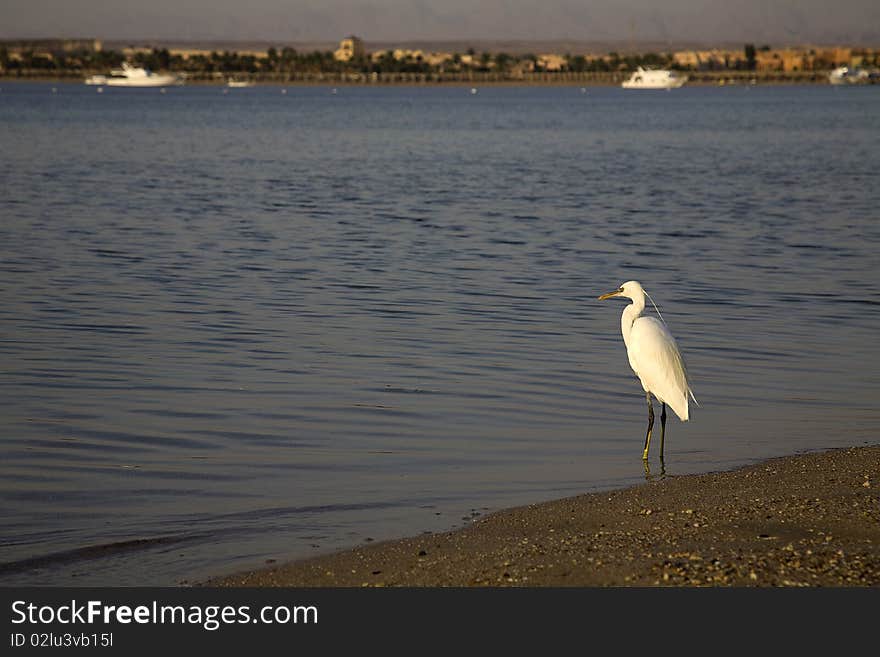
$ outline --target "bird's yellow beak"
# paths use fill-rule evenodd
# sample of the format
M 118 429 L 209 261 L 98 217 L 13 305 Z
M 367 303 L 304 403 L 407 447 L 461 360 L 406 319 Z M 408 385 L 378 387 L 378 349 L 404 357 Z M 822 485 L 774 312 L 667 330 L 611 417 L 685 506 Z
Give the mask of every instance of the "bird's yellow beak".
M 604 294 L 598 297 L 598 300 L 605 300 L 617 296 L 623 292 L 623 288 L 618 288 L 617 290 Z

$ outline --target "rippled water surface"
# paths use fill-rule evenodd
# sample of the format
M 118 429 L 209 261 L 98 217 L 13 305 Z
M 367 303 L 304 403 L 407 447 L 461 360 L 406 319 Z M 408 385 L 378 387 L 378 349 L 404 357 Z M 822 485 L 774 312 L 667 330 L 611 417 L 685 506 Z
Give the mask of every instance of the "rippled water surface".
M 619 331 L 620 301 L 597 302 L 596 297 L 635 277 L 653 294 L 686 356 L 699 402 L 688 425 L 670 420 L 665 469 L 671 474 L 718 470 L 776 455 L 877 441 L 880 227 L 876 179 L 880 164 L 880 87 L 685 88 L 672 93 L 572 88 L 338 88 L 296 88 L 120 90 L 60 85 L 2 83 L 0 97 L 0 584 L 172 584 L 396 536 L 449 529 L 490 510 L 641 481 L 645 402 L 629 367 Z

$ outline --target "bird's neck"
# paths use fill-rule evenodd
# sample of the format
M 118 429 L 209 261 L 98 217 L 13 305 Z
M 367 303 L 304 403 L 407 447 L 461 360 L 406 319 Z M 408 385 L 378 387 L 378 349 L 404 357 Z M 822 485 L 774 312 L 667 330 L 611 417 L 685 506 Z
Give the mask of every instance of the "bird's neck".
M 621 318 L 621 329 L 624 341 L 628 348 L 631 330 L 634 322 L 640 316 L 644 309 L 644 299 L 640 300 L 635 300 L 624 308 Z

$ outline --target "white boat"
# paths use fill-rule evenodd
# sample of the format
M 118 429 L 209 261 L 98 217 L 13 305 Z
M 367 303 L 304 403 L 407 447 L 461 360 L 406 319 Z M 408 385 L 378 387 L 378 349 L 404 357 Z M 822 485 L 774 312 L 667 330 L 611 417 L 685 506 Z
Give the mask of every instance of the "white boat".
M 631 76 L 628 80 L 624 81 L 621 86 L 626 89 L 669 89 L 678 88 L 685 84 L 688 78 L 684 75 L 679 74 L 675 71 L 655 69 L 646 69 L 640 66 Z
M 829 74 L 829 82 L 834 85 L 849 84 L 864 84 L 871 81 L 871 75 L 869 71 L 861 68 L 851 69 L 846 66 L 841 66 L 832 70 Z
M 253 86 L 252 82 L 248 80 L 238 80 L 230 78 L 227 82 L 227 87 L 234 88 L 244 88 Z
M 94 75 L 86 78 L 85 84 L 91 85 L 137 87 L 159 87 L 182 84 L 181 78 L 173 73 L 161 74 L 155 73 L 146 68 L 134 66 L 124 61 L 121 68 L 112 70 L 109 75 Z
M 830 84 L 838 85 L 843 84 L 849 84 L 851 76 L 849 68 L 846 66 L 841 66 L 831 70 L 828 76 Z

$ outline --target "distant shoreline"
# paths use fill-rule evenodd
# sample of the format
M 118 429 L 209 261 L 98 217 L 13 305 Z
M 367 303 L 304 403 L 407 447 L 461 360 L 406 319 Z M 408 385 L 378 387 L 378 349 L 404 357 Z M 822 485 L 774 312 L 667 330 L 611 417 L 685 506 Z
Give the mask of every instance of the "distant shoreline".
M 239 73 L 235 77 L 247 79 L 256 85 L 293 86 L 529 86 L 618 86 L 632 74 L 628 72 L 561 72 L 557 73 L 539 73 L 518 77 L 488 73 L 424 74 L 406 73 L 384 74 L 374 77 L 364 74 L 341 73 L 301 74 L 295 76 L 265 73 L 246 76 Z M 829 84 L 827 72 L 812 72 L 699 71 L 682 73 L 688 76 L 687 86 L 760 85 Z M 83 82 L 89 75 L 105 73 L 106 71 L 80 71 L 60 74 L 30 73 L 23 75 L 0 75 L 0 82 Z M 224 86 L 229 76 L 225 75 L 187 77 L 184 85 L 201 86 Z

